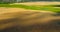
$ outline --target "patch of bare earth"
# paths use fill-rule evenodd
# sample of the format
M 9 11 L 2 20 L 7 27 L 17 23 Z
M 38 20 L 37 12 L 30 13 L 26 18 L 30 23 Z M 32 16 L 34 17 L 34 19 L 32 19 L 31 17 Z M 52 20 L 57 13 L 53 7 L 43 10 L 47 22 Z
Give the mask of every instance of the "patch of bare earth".
M 10 32 L 36 32 L 34 31 L 39 32 L 50 32 L 51 31 L 56 32 L 54 31 L 59 32 L 60 32 L 60 25 L 59 27 L 60 24 L 55 24 L 58 23 L 60 22 L 60 16 L 53 16 L 56 14 L 54 12 L 46 11 L 41 11 L 43 10 L 40 11 L 36 10 L 32 10 L 20 8 L 9 8 L 1 7 L 0 10 L 0 31 L 3 32 L 7 32 L 5 31 Z M 57 23 L 55 23 L 55 22 L 56 22 Z M 57 30 L 56 31 L 56 29 L 57 29 Z

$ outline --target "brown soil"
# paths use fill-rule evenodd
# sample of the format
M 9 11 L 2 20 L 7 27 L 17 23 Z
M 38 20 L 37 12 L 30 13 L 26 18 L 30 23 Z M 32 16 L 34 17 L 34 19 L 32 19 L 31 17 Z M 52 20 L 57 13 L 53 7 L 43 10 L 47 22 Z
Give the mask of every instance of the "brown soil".
M 34 32 L 37 31 L 38 32 L 38 31 L 41 32 L 41 31 L 43 32 L 43 31 L 45 32 L 46 31 L 47 32 L 48 31 L 49 32 L 49 31 L 53 31 L 54 32 L 56 31 L 56 32 L 59 32 L 60 31 L 60 27 L 58 26 L 56 27 L 55 24 L 54 24 L 55 22 L 60 22 L 60 16 L 54 16 L 55 14 L 54 12 L 49 12 L 49 11 L 47 12 L 46 11 L 44 12 L 44 11 L 37 11 L 37 10 L 27 10 L 27 9 L 23 9 L 23 8 L 4 8 L 4 7 L 2 7 L 0 8 L 0 31 L 3 31 L 6 32 L 7 30 L 8 32 L 14 32 L 15 31 L 15 32 L 18 32 L 18 31 L 23 31 L 23 32 L 26 32 L 27 31 L 27 32 L 30 31 L 30 30 L 27 30 L 31 28 L 31 32 Z M 40 30 L 39 28 L 41 28 Z M 15 29 L 17 29 L 16 31 Z M 44 26 L 47 25 L 47 26 Z M 22 29 L 22 30 L 19 30 Z M 19 26 L 17 27 L 17 26 Z M 22 28 L 21 27 L 22 26 Z M 40 26 L 42 26 L 40 27 Z M 25 27 L 23 28 L 23 27 Z M 34 27 L 36 27 L 34 28 Z M 49 27 L 47 28 L 47 27 Z M 4 29 L 6 29 L 4 30 Z M 13 27 L 13 28 L 12 28 Z M 48 29 L 48 30 L 47 30 Z M 56 30 L 57 29 L 57 30 Z

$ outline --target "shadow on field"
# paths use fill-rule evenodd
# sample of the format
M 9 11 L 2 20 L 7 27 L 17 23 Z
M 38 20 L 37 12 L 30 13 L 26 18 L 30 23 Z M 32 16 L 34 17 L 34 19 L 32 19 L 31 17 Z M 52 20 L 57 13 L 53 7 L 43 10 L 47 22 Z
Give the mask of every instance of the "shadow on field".
M 60 32 L 60 16 L 56 16 L 55 17 L 56 13 L 42 12 L 38 11 L 19 11 L 17 12 L 8 12 L 0 14 L 0 32 Z

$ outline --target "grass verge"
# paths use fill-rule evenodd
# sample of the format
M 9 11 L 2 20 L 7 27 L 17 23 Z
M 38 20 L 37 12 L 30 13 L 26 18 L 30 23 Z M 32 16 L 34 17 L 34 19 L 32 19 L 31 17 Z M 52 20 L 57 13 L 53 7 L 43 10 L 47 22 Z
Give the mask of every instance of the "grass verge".
M 51 11 L 55 12 L 60 13 L 60 8 L 56 7 L 52 5 L 45 5 L 41 6 L 43 5 L 35 6 L 36 5 L 29 6 L 19 4 L 19 5 L 14 4 L 16 5 L 4 4 L 0 4 L 0 7 L 9 7 L 18 8 L 22 8 L 35 10 L 40 10 Z

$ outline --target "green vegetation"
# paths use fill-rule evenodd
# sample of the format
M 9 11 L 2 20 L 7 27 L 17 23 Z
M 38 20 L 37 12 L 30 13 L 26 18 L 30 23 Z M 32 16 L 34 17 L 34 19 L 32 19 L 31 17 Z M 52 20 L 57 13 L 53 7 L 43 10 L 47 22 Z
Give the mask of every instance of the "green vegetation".
M 40 10 L 51 11 L 55 12 L 60 13 L 60 8 L 56 8 L 60 5 L 55 6 L 57 5 L 45 5 L 41 6 L 43 5 L 35 6 L 36 5 L 29 6 L 18 4 L 20 5 L 13 4 L 15 5 L 5 4 L 0 4 L 0 7 L 8 7 L 19 8 L 31 9 L 36 10 Z

